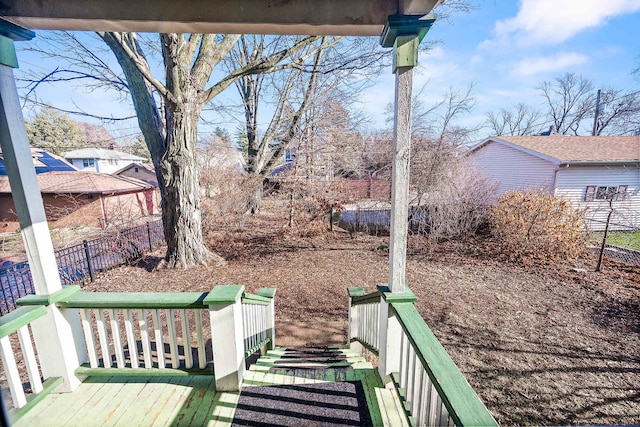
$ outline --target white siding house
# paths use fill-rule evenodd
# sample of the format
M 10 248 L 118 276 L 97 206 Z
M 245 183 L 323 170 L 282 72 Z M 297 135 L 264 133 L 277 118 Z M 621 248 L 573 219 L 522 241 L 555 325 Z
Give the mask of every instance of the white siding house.
M 84 148 L 64 153 L 64 158 L 75 166 L 79 170 L 112 174 L 126 166 L 132 163 L 138 162 L 138 163 L 147 161 L 144 158 L 137 156 L 109 149 L 93 148 Z
M 498 195 L 510 190 L 543 189 L 568 200 L 578 208 L 584 210 L 588 225 L 593 230 L 602 230 L 611 206 L 614 210 L 611 221 L 613 229 L 640 229 L 640 137 L 584 137 L 557 135 L 520 137 L 504 136 L 488 138 L 470 150 L 469 156 L 484 174 L 498 183 Z

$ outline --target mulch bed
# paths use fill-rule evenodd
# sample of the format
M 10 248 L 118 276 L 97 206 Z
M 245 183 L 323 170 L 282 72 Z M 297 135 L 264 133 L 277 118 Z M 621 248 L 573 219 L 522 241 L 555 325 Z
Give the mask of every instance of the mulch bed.
M 635 424 L 640 419 L 640 269 L 607 263 L 601 273 L 593 273 L 594 259 L 589 258 L 567 265 L 548 265 L 540 261 L 526 265 L 500 261 L 483 242 L 449 242 L 430 249 L 417 237 L 410 242 L 407 266 L 407 282 L 418 298 L 418 310 L 501 425 Z M 256 292 L 259 287 L 277 287 L 276 311 L 279 322 L 307 322 L 309 335 L 322 328 L 322 322 L 346 320 L 348 307 L 347 286 L 363 286 L 367 292 L 374 291 L 376 285 L 388 281 L 387 237 L 360 235 L 354 237 L 339 231 L 302 239 L 284 231 L 283 222 L 264 213 L 247 220 L 240 230 L 210 227 L 207 236 L 209 246 L 228 261 L 225 267 L 198 266 L 187 270 L 152 270 L 162 255 L 160 251 L 145 258 L 135 266 L 126 266 L 104 274 L 85 291 L 207 291 L 217 284 L 244 284 L 248 292 Z M 321 336 L 308 339 L 316 345 L 322 345 Z

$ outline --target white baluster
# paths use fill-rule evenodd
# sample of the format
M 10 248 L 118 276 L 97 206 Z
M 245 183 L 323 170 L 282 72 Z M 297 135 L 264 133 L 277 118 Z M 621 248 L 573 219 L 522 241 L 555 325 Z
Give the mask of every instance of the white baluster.
M 100 345 L 102 353 L 103 364 L 105 368 L 111 368 L 111 357 L 107 335 L 108 337 L 105 321 L 104 313 L 102 309 L 97 309 L 96 323 Z
M 167 317 L 167 324 L 169 339 L 170 351 L 172 364 L 172 368 L 177 369 L 179 366 L 179 361 L 177 347 L 177 341 L 175 321 L 175 310 L 170 308 Z
M 133 326 L 134 322 L 133 314 L 132 310 L 123 310 L 123 314 L 127 339 L 128 346 L 129 350 L 129 356 L 132 368 L 138 368 L 138 358 L 137 343 L 135 337 Z
M 124 359 L 124 354 L 121 337 L 120 331 L 120 327 L 117 310 L 111 309 L 108 312 L 110 317 L 110 321 L 112 337 L 117 366 L 119 368 L 125 368 Z
M 156 344 L 158 364 L 158 369 L 165 369 L 165 360 L 163 339 L 162 332 L 162 326 L 160 322 L 161 316 L 159 310 L 152 310 L 152 319 L 154 326 L 154 337 Z
M 200 369 L 204 369 L 206 365 L 206 357 L 204 341 L 204 335 L 202 321 L 202 317 L 203 311 L 199 310 L 195 310 L 195 314 L 196 330 L 198 350 L 199 366 Z
M 83 329 L 88 356 L 91 368 L 98 368 L 98 361 L 92 327 L 90 320 L 91 318 L 91 311 L 88 309 L 79 309 L 79 312 Z
M 191 350 L 191 340 L 189 327 L 188 320 L 188 316 L 186 310 L 182 309 L 179 313 L 180 313 L 180 320 L 182 328 L 182 334 L 183 344 L 185 363 L 185 368 L 190 370 L 193 366 L 193 360 Z
M 8 336 L 6 336 L 0 339 L 0 355 L 9 387 L 12 399 L 16 408 L 20 408 L 26 405 L 26 398 L 23 390 L 22 381 L 19 374 L 10 340 Z
M 17 330 L 20 344 L 31 386 L 32 392 L 36 394 L 40 393 L 43 389 L 43 387 L 37 362 L 31 339 L 31 337 L 28 326 L 26 325 Z
M 138 317 L 138 321 L 140 332 L 141 339 L 144 363 L 145 368 L 149 369 L 152 368 L 152 362 L 151 351 L 147 318 L 147 315 L 144 309 L 140 310 L 137 310 Z

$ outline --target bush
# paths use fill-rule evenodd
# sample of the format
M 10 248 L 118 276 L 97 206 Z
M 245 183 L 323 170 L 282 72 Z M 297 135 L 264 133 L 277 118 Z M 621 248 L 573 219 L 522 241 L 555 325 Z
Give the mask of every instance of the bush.
M 424 233 L 431 242 L 437 242 L 442 240 L 467 238 L 475 234 L 482 225 L 486 223 L 487 207 L 494 201 L 497 185 L 489 179 L 483 176 L 479 170 L 464 157 L 453 154 L 444 154 L 432 149 L 436 153 L 432 164 L 421 163 L 412 173 L 412 184 L 418 196 L 413 202 L 418 205 L 414 212 L 412 219 L 412 228 L 419 233 Z
M 223 169 L 216 171 L 209 171 L 200 178 L 204 196 L 202 200 L 203 206 L 203 230 L 207 231 L 210 228 L 220 224 L 227 228 L 238 230 L 243 227 L 246 213 L 256 188 L 260 188 L 261 177 L 257 177 L 234 170 L 228 169 Z
M 293 179 L 283 183 L 281 193 L 287 195 L 288 201 L 288 230 L 301 237 L 310 237 L 326 233 L 329 228 L 329 216 L 332 209 L 339 210 L 344 201 L 343 191 L 339 181 L 314 179 L 307 179 L 299 180 Z
M 520 260 L 525 258 L 553 260 L 572 259 L 581 255 L 585 250 L 587 239 L 587 233 L 582 213 L 565 200 L 551 195 L 544 191 L 527 191 L 523 192 L 507 192 L 498 199 L 498 204 L 489 209 L 489 219 L 493 235 L 499 239 L 502 253 L 511 259 Z

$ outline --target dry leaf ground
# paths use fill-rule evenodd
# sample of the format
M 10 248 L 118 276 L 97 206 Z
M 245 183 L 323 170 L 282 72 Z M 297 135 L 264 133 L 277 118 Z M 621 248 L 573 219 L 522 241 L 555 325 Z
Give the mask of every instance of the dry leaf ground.
M 411 240 L 407 265 L 407 282 L 418 297 L 417 308 L 481 398 L 502 425 L 634 424 L 640 422 L 640 270 L 608 265 L 602 273 L 591 273 L 593 259 L 583 259 L 581 265 L 536 265 L 523 266 L 500 261 L 484 243 L 446 243 L 433 250 L 426 250 L 422 241 L 417 238 Z M 217 284 L 243 284 L 248 292 L 256 292 L 259 287 L 276 287 L 277 339 L 279 344 L 324 344 L 346 341 L 347 286 L 363 286 L 369 293 L 387 280 L 387 237 L 358 235 L 353 238 L 341 231 L 303 239 L 293 236 L 283 228 L 284 220 L 267 209 L 261 214 L 245 220 L 239 229 L 209 222 L 207 237 L 210 247 L 228 260 L 223 268 L 200 266 L 184 270 L 152 270 L 162 255 L 161 251 L 144 258 L 135 266 L 127 266 L 105 273 L 94 283 L 87 286 L 85 291 L 207 291 Z

